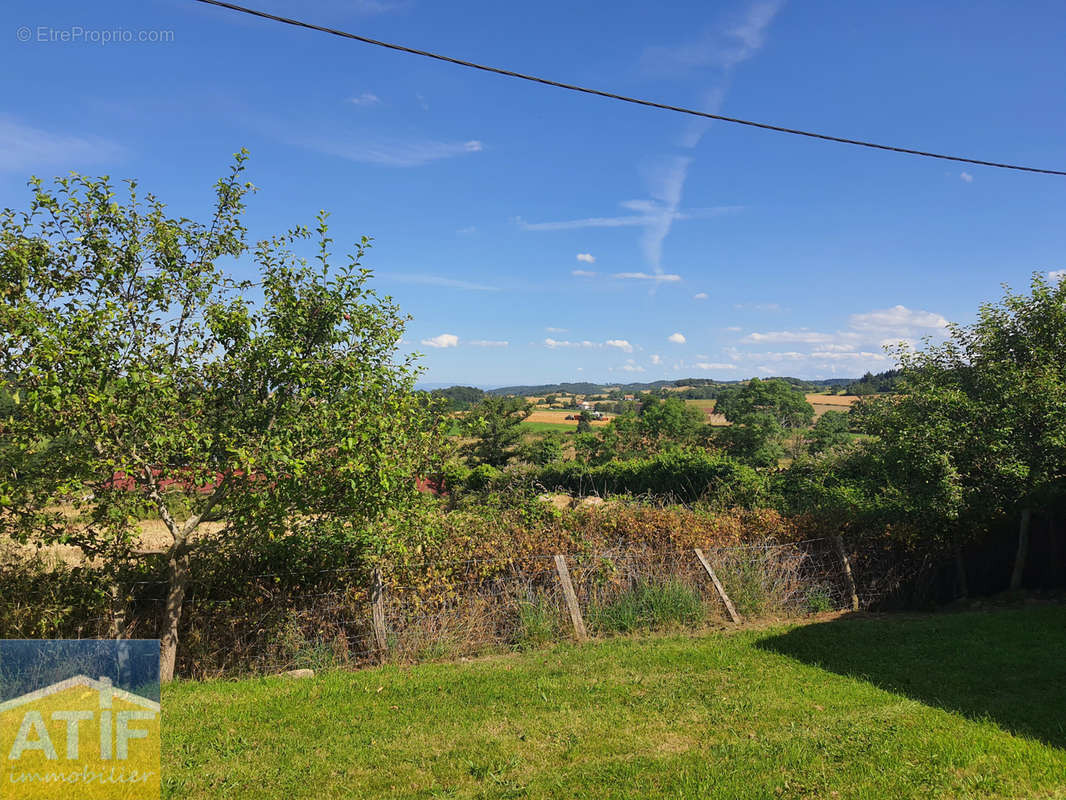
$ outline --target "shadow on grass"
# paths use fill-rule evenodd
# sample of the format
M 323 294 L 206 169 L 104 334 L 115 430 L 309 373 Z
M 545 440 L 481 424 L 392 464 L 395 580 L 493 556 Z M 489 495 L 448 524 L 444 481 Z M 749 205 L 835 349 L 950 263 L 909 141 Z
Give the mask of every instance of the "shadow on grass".
M 909 616 L 847 617 L 802 627 L 761 640 L 756 646 L 837 673 L 867 681 L 881 688 L 975 719 L 988 718 L 1007 731 L 1039 739 L 1057 748 L 1066 749 L 1066 606 L 1032 606 L 982 612 L 948 613 L 918 617 Z

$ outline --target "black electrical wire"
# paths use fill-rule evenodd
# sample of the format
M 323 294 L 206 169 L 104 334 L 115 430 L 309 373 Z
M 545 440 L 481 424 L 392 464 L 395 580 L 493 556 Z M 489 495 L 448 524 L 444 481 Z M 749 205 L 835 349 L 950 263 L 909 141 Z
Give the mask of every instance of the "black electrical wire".
M 432 52 L 378 40 L 333 28 L 284 17 L 218 0 L 194 0 L 198 2 L 289 25 L 332 35 L 392 50 L 433 59 L 478 70 L 572 91 L 620 101 L 632 104 L 771 131 L 886 151 L 982 166 L 1049 175 L 1066 176 L 1066 171 L 1033 167 L 937 153 L 853 139 L 720 115 L 571 84 L 468 61 Z

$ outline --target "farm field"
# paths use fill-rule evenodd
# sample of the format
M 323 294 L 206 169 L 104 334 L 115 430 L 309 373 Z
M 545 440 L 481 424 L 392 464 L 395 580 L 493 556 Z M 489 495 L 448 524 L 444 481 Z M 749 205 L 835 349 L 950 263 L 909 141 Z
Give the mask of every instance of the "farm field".
M 557 410 L 537 409 L 524 421 L 523 425 L 540 424 L 550 424 L 554 426 L 558 426 L 558 429 L 577 427 L 577 420 L 566 420 L 566 416 L 579 414 L 581 412 L 570 410 Z M 607 424 L 607 419 L 601 420 L 594 420 L 590 423 L 594 426 L 602 426 Z
M 686 399 L 685 403 L 700 409 L 704 412 L 708 424 L 719 426 L 724 426 L 729 424 L 723 415 L 714 413 L 716 403 L 716 399 Z
M 1060 667 L 1066 657 L 1066 606 L 1028 606 L 938 615 L 849 616 L 744 631 L 612 639 L 455 663 L 324 673 L 305 681 L 276 677 L 231 682 L 179 683 L 164 688 L 163 795 L 169 798 L 307 798 L 316 797 L 463 798 L 969 798 L 1066 798 L 1066 690 Z
M 846 411 L 856 402 L 860 399 L 858 396 L 848 395 L 805 394 L 807 402 L 813 406 L 816 419 L 827 411 Z

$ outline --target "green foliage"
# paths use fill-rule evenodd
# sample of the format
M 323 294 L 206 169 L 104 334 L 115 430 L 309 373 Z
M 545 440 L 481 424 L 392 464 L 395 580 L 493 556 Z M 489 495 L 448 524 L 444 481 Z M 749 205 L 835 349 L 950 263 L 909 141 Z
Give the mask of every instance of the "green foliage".
M 816 454 L 837 446 L 849 443 L 853 438 L 849 428 L 849 420 L 847 412 L 833 411 L 826 411 L 816 422 L 807 435 L 809 452 Z
M 464 419 L 464 427 L 467 434 L 475 440 L 464 446 L 463 451 L 470 465 L 486 464 L 495 467 L 503 467 L 519 454 L 518 446 L 523 434 L 521 424 L 532 412 L 532 405 L 519 397 L 487 395 L 469 411 Z
M 545 597 L 539 594 L 519 602 L 517 625 L 514 641 L 515 648 L 521 650 L 538 648 L 560 639 L 559 609 Z
M 647 439 L 682 444 L 691 442 L 705 424 L 704 413 L 698 408 L 687 404 L 679 398 L 672 396 L 660 401 L 649 397 L 642 406 L 640 414 L 641 433 Z
M 825 613 L 834 610 L 834 604 L 830 590 L 827 587 L 820 585 L 809 587 L 805 593 L 805 604 L 809 613 Z
M 718 567 L 718 575 L 735 608 L 741 616 L 755 617 L 769 610 L 768 606 L 772 598 L 768 587 L 764 561 L 760 556 L 753 554 L 739 554 L 729 560 L 728 565 Z
M 746 385 L 724 389 L 719 392 L 715 409 L 733 425 L 716 432 L 716 438 L 736 457 L 755 466 L 774 466 L 785 453 L 783 444 L 786 438 L 811 423 L 814 415 L 813 407 L 806 401 L 803 393 L 782 379 L 761 380 L 753 377 Z
M 674 626 L 694 626 L 705 618 L 706 612 L 698 592 L 676 579 L 660 580 L 642 580 L 604 603 L 592 605 L 585 613 L 591 630 L 600 633 L 623 633 Z
M 202 495 L 194 515 L 167 523 L 180 547 L 205 513 L 231 522 L 233 533 L 267 535 L 279 532 L 293 513 L 334 515 L 371 522 L 412 494 L 414 479 L 431 460 L 437 439 L 434 424 L 410 391 L 416 372 L 413 361 L 394 358 L 405 320 L 391 301 L 377 297 L 368 285 L 372 272 L 359 263 L 370 243 L 365 238 L 345 264 L 333 265 L 324 214 L 313 233 L 302 226 L 249 248 L 241 221 L 248 184 L 242 182 L 245 156 L 240 154 L 229 176 L 219 181 L 214 218 L 207 224 L 168 217 L 163 203 L 130 182 L 128 203 L 120 204 L 109 182 L 77 176 L 57 180 L 53 189 L 34 179 L 29 211 L 0 214 L 0 282 L 6 288 L 0 299 L 0 369 L 16 388 L 18 412 L 1 423 L 5 445 L 0 483 L 6 532 L 75 541 L 90 553 L 108 552 L 130 539 L 135 506 L 150 499 L 166 521 L 165 484 L 215 487 Z M 228 277 L 220 265 L 225 258 L 246 258 L 259 267 L 263 300 L 253 304 L 246 284 Z M 47 509 L 65 498 L 92 495 L 85 524 L 72 528 Z M 319 249 L 313 265 L 292 255 L 288 247 L 315 238 Z
M 224 523 L 221 539 L 263 540 L 281 535 L 298 520 L 339 521 L 368 530 L 414 497 L 416 477 L 433 471 L 440 447 L 441 419 L 411 390 L 418 371 L 411 357 L 398 357 L 397 348 L 406 321 L 393 302 L 370 289 L 371 270 L 361 264 L 370 243 L 365 237 L 341 263 L 335 263 L 324 211 L 313 231 L 301 226 L 250 246 L 242 220 L 245 196 L 253 187 L 242 179 L 246 156 L 242 151 L 228 176 L 217 182 L 215 211 L 207 223 L 169 216 L 163 203 L 130 181 L 124 202 L 109 182 L 76 175 L 57 179 L 50 188 L 33 178 L 29 210 L 0 212 L 0 370 L 13 388 L 14 412 L 0 421 L 0 532 L 20 540 L 67 541 L 117 565 L 135 539 L 138 513 L 146 501 L 154 505 L 170 533 L 171 595 L 164 637 L 164 675 L 172 655 L 190 551 L 201 541 L 193 535 L 207 519 Z M 200 489 L 188 517 L 173 517 L 165 497 L 168 486 Z M 222 266 L 235 258 L 257 274 L 257 282 L 233 280 Z M 81 513 L 75 520 L 55 508 L 70 499 Z M 314 241 L 316 254 L 310 262 L 292 251 Z M 373 547 L 385 549 L 391 544 L 379 536 Z
M 491 487 L 501 476 L 500 470 L 489 464 L 481 464 L 469 471 L 468 477 L 465 482 L 465 488 L 470 491 L 481 492 L 485 491 Z
M 672 450 L 650 457 L 617 461 L 595 466 L 572 462 L 549 466 L 540 471 L 539 482 L 549 489 L 558 488 L 573 494 L 619 494 L 650 495 L 673 498 L 683 502 L 692 502 L 704 497 L 724 506 L 733 503 L 746 507 L 755 503 L 763 490 L 764 481 L 754 470 L 722 455 L 699 450 Z
M 901 375 L 901 370 L 892 369 L 880 373 L 874 374 L 867 372 L 860 380 L 849 383 L 842 388 L 841 394 L 865 396 L 873 394 L 890 393 L 896 391 Z
M 522 455 L 527 462 L 539 466 L 543 466 L 561 461 L 563 457 L 563 436 L 556 432 L 549 432 L 536 437 L 524 447 Z
M 880 465 L 884 485 L 881 494 L 907 498 L 900 505 L 929 523 L 928 528 L 944 541 L 978 535 L 990 520 L 1028 508 L 1042 508 L 1066 485 L 1066 324 L 1066 282 L 1051 286 L 1041 273 L 1036 273 L 1028 296 L 1007 291 L 1001 302 L 981 306 L 976 324 L 948 326 L 949 340 L 916 352 L 902 346 L 898 351 L 902 372 L 896 396 L 865 399 L 852 410 L 860 429 L 876 438 L 867 448 Z
M 483 390 L 474 387 L 460 386 L 453 386 L 447 388 L 434 390 L 429 394 L 433 399 L 443 400 L 445 411 L 465 411 L 482 400 L 485 394 Z

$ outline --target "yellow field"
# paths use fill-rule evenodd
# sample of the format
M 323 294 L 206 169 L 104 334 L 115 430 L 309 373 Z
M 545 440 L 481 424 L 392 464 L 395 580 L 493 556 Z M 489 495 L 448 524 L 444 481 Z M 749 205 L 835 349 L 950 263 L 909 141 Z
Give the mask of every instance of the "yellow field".
M 564 418 L 569 415 L 576 416 L 582 412 L 576 411 L 536 409 L 526 420 L 526 422 L 539 423 L 547 423 L 565 425 L 571 425 L 576 428 L 578 423 L 577 419 L 567 420 Z M 592 420 L 591 424 L 595 426 L 607 425 L 608 420 L 604 419 L 602 420 Z
M 828 411 L 840 411 L 844 412 L 848 411 L 853 404 L 860 399 L 858 396 L 846 395 L 807 394 L 806 399 L 814 408 L 816 419 Z

